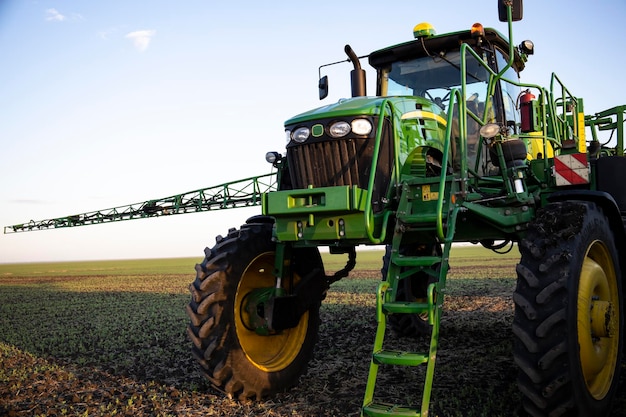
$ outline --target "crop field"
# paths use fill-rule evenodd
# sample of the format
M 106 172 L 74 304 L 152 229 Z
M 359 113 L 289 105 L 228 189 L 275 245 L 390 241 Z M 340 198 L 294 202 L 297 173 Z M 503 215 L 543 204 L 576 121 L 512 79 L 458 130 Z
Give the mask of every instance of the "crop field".
M 297 387 L 261 402 L 241 402 L 230 399 L 213 389 L 199 373 L 190 353 L 190 343 L 186 337 L 188 286 L 194 277 L 194 264 L 202 259 L 180 259 L 21 264 L 0 264 L 0 416 L 279 416 L 283 417 L 358 416 L 365 387 L 375 329 L 375 288 L 380 278 L 381 251 L 361 251 L 357 258 L 357 268 L 350 277 L 333 284 L 320 311 L 322 321 L 315 357 Z M 502 256 L 477 247 L 453 248 L 431 406 L 432 416 L 520 416 L 520 398 L 515 383 L 517 370 L 512 358 L 512 295 L 515 285 L 515 266 L 518 251 Z M 401 403 L 418 401 L 423 370 L 418 368 L 381 368 L 376 396 Z M 626 369 L 623 369 L 620 391 L 613 416 L 626 416 Z M 325 255 L 327 273 L 340 269 L 346 260 L 340 256 Z M 390 343 L 409 347 L 419 341 L 391 336 Z

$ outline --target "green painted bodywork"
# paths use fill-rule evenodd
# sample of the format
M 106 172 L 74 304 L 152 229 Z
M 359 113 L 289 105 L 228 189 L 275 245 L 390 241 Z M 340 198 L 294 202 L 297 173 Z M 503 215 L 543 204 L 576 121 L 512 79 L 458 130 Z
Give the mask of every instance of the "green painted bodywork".
M 266 195 L 263 201 L 263 214 L 276 218 L 276 236 L 279 241 L 307 241 L 316 245 L 330 241 L 352 244 L 378 244 L 383 243 L 391 211 L 374 215 L 368 207 L 370 191 L 353 186 L 341 186 L 312 189 L 279 191 Z M 396 121 L 393 125 L 394 153 L 393 179 L 388 200 L 394 199 L 395 184 L 399 184 L 402 173 L 407 173 L 415 161 L 423 157 L 419 150 L 426 149 L 435 149 L 441 153 L 445 151 L 445 139 L 448 116 L 436 105 L 421 97 L 358 97 L 348 99 L 301 114 L 287 121 L 285 126 L 293 126 L 321 119 L 339 119 L 360 116 L 376 116 L 383 114 Z M 379 144 L 381 138 L 379 133 L 374 140 Z M 375 157 L 371 172 L 376 172 Z M 343 230 L 339 230 L 339 224 L 343 225 Z
M 340 119 L 358 116 L 377 116 L 382 112 L 385 104 L 389 105 L 393 110 L 393 118 L 400 122 L 396 127 L 396 133 L 399 140 L 397 149 L 399 162 L 403 165 L 411 152 L 421 146 L 427 146 L 443 151 L 443 143 L 445 136 L 447 116 L 441 108 L 433 103 L 421 97 L 406 96 L 404 97 L 357 97 L 347 99 L 300 114 L 286 121 L 285 126 L 296 126 L 304 122 L 308 122 L 320 119 Z M 432 114 L 432 117 L 421 117 L 421 114 Z M 419 106 L 421 110 L 415 110 Z
M 263 212 L 281 219 L 276 225 L 275 236 L 281 241 L 337 241 L 343 239 L 365 241 L 367 237 L 364 225 L 364 215 L 366 206 L 367 192 L 357 187 L 342 186 L 311 189 L 279 191 L 264 195 L 263 206 Z

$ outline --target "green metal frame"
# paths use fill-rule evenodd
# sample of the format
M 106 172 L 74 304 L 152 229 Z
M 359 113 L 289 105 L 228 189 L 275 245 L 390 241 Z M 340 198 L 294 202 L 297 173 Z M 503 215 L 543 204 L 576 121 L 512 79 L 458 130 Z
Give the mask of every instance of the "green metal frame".
M 585 125 L 589 127 L 591 131 L 593 141 L 599 142 L 598 132 L 605 131 L 611 132 L 609 141 L 615 140 L 616 144 L 614 148 L 606 148 L 605 145 L 609 143 L 603 144 L 600 152 L 605 152 L 611 155 L 620 156 L 624 156 L 624 126 L 626 111 L 626 105 L 621 105 L 605 110 L 594 115 L 585 117 Z
M 70 227 L 156 217 L 215 210 L 261 205 L 262 195 L 277 189 L 276 174 L 272 173 L 218 185 L 163 198 L 101 210 L 55 218 L 13 225 L 4 227 L 4 234 Z

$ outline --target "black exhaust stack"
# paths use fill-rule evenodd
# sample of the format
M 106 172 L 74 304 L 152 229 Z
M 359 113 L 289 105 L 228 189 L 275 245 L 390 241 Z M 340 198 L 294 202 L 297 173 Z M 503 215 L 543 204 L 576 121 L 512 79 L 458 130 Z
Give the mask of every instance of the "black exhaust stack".
M 366 77 L 365 70 L 362 69 L 360 64 L 359 59 L 355 53 L 349 45 L 345 45 L 345 51 L 354 66 L 354 70 L 350 71 L 351 79 L 352 97 L 366 96 Z

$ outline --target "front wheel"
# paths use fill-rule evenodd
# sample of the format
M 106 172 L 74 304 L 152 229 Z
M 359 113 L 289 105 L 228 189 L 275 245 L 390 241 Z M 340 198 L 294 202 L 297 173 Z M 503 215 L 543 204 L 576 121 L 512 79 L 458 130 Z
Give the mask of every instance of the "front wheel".
M 319 325 L 319 310 L 322 294 L 310 295 L 316 298 L 296 322 L 295 326 L 276 332 L 258 331 L 264 316 L 263 294 L 274 290 L 276 279 L 273 273 L 275 264 L 275 245 L 271 239 L 272 224 L 255 219 L 256 223 L 245 224 L 240 230 L 232 229 L 226 238 L 218 238 L 218 243 L 211 249 L 206 250 L 206 257 L 202 263 L 196 266 L 197 274 L 195 281 L 190 285 L 192 297 L 187 309 L 190 320 L 188 334 L 193 343 L 192 351 L 211 384 L 231 397 L 242 399 L 254 398 L 260 399 L 295 385 L 299 376 L 304 372 L 312 356 Z M 316 248 L 294 249 L 293 278 L 282 284 L 290 292 L 300 281 L 301 277 L 314 271 L 319 271 L 318 280 L 324 277 L 321 258 Z M 257 300 L 253 305 L 251 299 Z
M 530 225 L 527 236 L 520 244 L 521 260 L 517 267 L 518 281 L 514 295 L 515 311 L 513 330 L 515 336 L 514 357 L 519 369 L 518 386 L 525 397 L 524 406 L 532 416 L 607 416 L 618 385 L 623 345 L 623 310 L 620 266 L 614 238 L 606 216 L 595 204 L 582 202 L 552 203 L 538 212 L 536 221 Z

